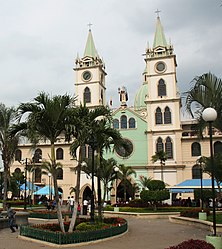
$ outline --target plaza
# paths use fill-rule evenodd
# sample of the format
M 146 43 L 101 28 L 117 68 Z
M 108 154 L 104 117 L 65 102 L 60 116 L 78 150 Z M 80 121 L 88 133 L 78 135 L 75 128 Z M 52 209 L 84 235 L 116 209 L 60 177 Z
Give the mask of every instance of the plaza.
M 167 219 L 151 219 L 143 218 L 127 217 L 129 228 L 128 232 L 118 237 L 114 237 L 107 240 L 101 241 L 93 242 L 87 245 L 83 244 L 75 245 L 68 245 L 64 247 L 68 249 L 75 248 L 88 249 L 86 248 L 95 249 L 109 249 L 113 248 L 120 249 L 136 248 L 141 249 L 163 249 L 173 245 L 176 245 L 180 243 L 185 240 L 192 239 L 190 238 L 205 240 L 206 236 L 209 232 L 208 230 L 197 228 L 192 226 L 182 225 L 172 223 Z M 50 245 L 44 244 L 39 242 L 35 242 L 28 239 L 26 240 L 17 237 L 19 232 L 11 233 L 9 229 L 0 230 L 0 243 L 1 249 L 15 249 L 19 248 L 28 249 L 37 249 L 42 248 L 49 249 L 54 248 Z M 30 223 L 40 223 L 45 221 L 40 220 L 30 219 Z

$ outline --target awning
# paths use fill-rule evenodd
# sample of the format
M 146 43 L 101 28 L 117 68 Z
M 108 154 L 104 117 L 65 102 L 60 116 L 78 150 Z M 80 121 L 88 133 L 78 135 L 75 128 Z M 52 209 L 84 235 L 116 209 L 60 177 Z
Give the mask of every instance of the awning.
M 31 183 L 32 182 L 27 181 L 26 184 L 26 190 L 29 190 L 33 191 L 31 190 L 35 191 L 41 188 L 42 187 L 40 187 L 36 185 Z M 25 190 L 25 183 L 21 185 L 20 188 L 21 191 Z
M 50 194 L 54 195 L 54 187 L 49 186 L 51 187 L 48 186 L 50 185 L 46 185 L 46 186 L 40 189 L 35 192 L 34 191 L 34 195 L 50 195 Z M 60 191 L 59 194 L 62 194 Z
M 167 187 L 170 191 L 172 193 L 191 193 L 195 190 L 193 189 L 200 189 L 201 187 L 201 179 L 188 179 L 174 186 L 168 187 Z M 202 179 L 202 185 L 203 189 L 211 189 L 212 185 L 212 183 L 211 179 Z M 214 181 L 215 188 L 217 189 L 218 187 L 216 181 Z M 222 188 L 222 183 L 221 186 Z

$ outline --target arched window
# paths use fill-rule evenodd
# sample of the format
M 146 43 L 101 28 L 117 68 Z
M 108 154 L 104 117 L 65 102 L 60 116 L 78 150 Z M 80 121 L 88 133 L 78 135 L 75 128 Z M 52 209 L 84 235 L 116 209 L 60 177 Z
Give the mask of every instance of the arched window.
M 86 145 L 85 145 L 81 146 L 82 159 L 85 160 L 86 156 Z
M 103 104 L 103 90 L 101 90 L 101 104 Z
M 121 125 L 121 129 L 127 129 L 127 117 L 124 115 L 122 115 L 120 119 Z
M 160 108 L 159 107 L 156 109 L 155 118 L 156 124 L 162 124 L 163 123 L 162 116 L 162 112 Z
M 134 118 L 130 118 L 129 121 L 129 128 L 135 128 L 135 119 Z
M 171 116 L 171 112 L 169 108 L 170 107 L 166 107 L 164 111 L 164 124 L 171 124 L 172 123 Z
M 19 149 L 17 149 L 15 153 L 15 161 L 21 161 L 22 159 L 22 151 Z
M 57 179 L 59 180 L 63 180 L 63 169 L 61 168 L 57 168 Z
M 166 154 L 167 152 L 168 159 L 172 159 L 173 157 L 173 145 L 170 137 L 168 137 L 166 138 L 165 149 Z
M 156 147 L 156 152 L 163 151 L 164 149 L 163 145 L 163 141 L 161 137 L 160 136 L 157 140 Z
M 88 159 L 92 159 L 92 149 L 90 145 L 88 147 Z
M 40 149 L 36 149 L 33 157 L 33 162 L 36 163 L 40 163 L 42 158 L 42 150 Z
M 19 168 L 17 168 L 13 171 L 17 174 L 21 173 L 21 169 Z
M 193 144 L 192 142 L 191 148 L 191 152 L 192 156 L 200 156 L 201 154 L 201 147 L 200 143 L 196 142 L 194 142 Z
M 87 86 L 84 90 L 84 94 L 83 99 L 84 99 L 84 103 L 90 103 L 91 101 L 91 93 L 89 88 Z
M 35 174 L 34 172 L 35 178 L 35 183 L 41 183 L 41 168 L 39 167 L 38 166 L 35 170 Z
M 119 120 L 118 119 L 114 119 L 113 122 L 113 128 L 118 129 L 119 129 Z
M 160 79 L 158 83 L 158 96 L 166 96 L 166 85 L 163 79 Z
M 215 155 L 217 153 L 222 153 L 222 143 L 220 141 L 216 141 L 214 144 L 214 151 Z
M 200 165 L 194 165 L 192 168 L 192 179 L 201 179 L 201 174 Z
M 59 160 L 63 160 L 63 149 L 62 148 L 58 148 L 56 151 L 56 159 Z

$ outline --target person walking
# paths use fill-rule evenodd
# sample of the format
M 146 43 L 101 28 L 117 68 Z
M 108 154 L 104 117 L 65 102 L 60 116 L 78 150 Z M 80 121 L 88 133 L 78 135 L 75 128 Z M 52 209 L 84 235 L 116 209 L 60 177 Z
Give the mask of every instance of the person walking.
M 18 229 L 18 225 L 16 223 L 15 217 L 16 213 L 15 210 L 12 209 L 10 204 L 8 202 L 7 207 L 7 216 L 5 217 L 8 217 L 9 225 L 12 232 L 13 234 L 15 231 L 14 226 L 17 230 Z
M 75 199 L 74 201 L 74 196 L 71 196 L 70 201 L 70 210 L 72 213 L 74 209 L 74 205 Z
M 83 215 L 87 215 L 88 201 L 85 199 L 84 198 L 83 205 Z

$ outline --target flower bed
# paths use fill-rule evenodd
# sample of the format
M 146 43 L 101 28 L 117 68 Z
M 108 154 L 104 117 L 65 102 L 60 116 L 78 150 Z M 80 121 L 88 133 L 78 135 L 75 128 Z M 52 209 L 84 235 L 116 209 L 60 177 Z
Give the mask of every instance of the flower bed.
M 46 210 L 32 210 L 34 211 L 30 211 L 30 213 L 29 217 L 31 218 L 35 218 L 50 219 L 57 219 L 58 215 L 57 217 L 57 213 L 54 209 L 53 212 L 51 209 L 50 211 Z M 72 213 L 67 211 L 68 212 L 62 212 L 63 219 L 66 216 L 72 217 Z
M 58 224 L 47 224 L 39 225 L 21 226 L 20 235 L 52 243 L 57 244 L 65 244 L 87 242 L 102 239 L 110 237 L 124 233 L 128 229 L 128 225 L 126 220 L 121 218 L 106 218 L 103 223 L 90 224 L 89 220 L 83 219 L 78 219 L 76 224 L 75 229 L 72 233 L 63 233 L 59 231 L 60 229 Z M 67 232 L 69 223 L 63 223 Z
M 192 240 L 184 241 L 181 243 L 175 246 L 172 246 L 165 249 L 214 249 L 214 246 L 202 240 L 196 240 L 190 239 Z

